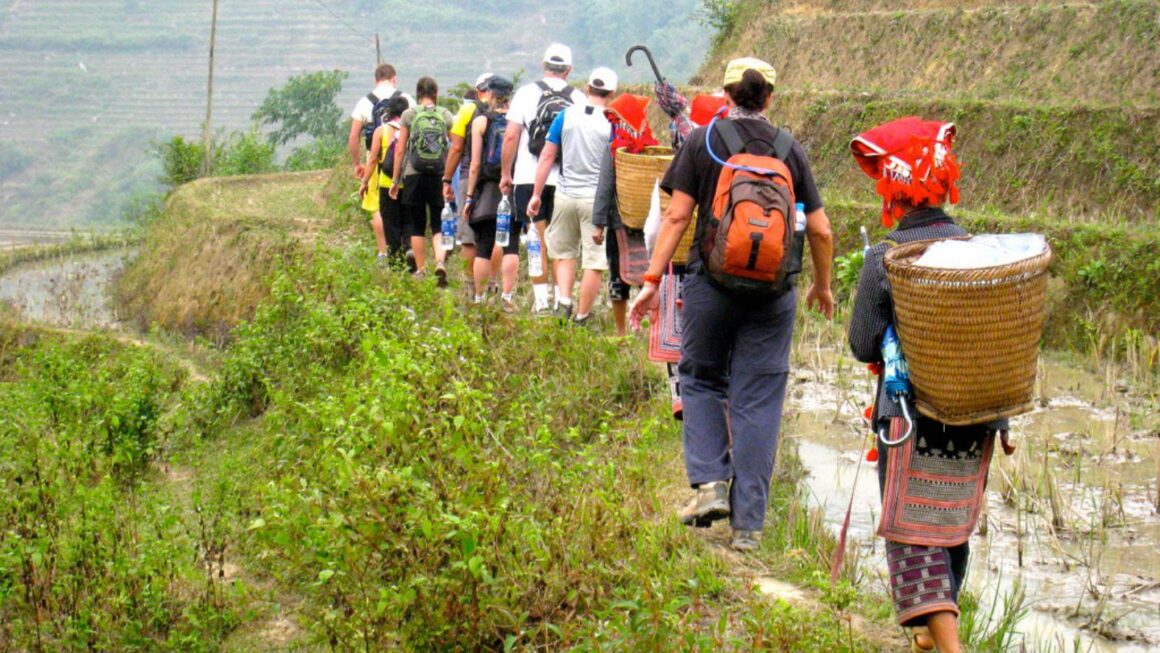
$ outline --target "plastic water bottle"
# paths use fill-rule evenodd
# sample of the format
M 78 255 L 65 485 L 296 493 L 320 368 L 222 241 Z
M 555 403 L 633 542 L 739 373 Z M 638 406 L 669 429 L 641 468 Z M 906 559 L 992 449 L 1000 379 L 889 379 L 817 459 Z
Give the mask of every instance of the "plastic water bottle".
M 883 337 L 881 346 L 884 364 L 884 384 L 887 397 L 896 398 L 902 396 L 908 396 L 910 392 L 908 365 L 903 353 L 900 341 L 893 325 L 889 325 Z
M 542 243 L 538 235 L 538 231 L 533 224 L 527 231 L 527 264 L 528 274 L 530 278 L 537 278 L 543 276 Z
M 442 249 L 446 251 L 450 251 L 454 249 L 456 243 L 457 227 L 457 212 L 452 203 L 446 203 L 441 215 L 441 221 Z
M 805 238 L 806 220 L 805 208 L 803 203 L 795 203 L 795 217 L 791 256 L 792 258 L 791 272 L 796 273 L 801 272 L 803 262 Z
M 512 212 L 511 204 L 506 196 L 502 197 L 497 209 L 496 244 L 501 247 L 507 247 L 510 243 L 511 232 Z

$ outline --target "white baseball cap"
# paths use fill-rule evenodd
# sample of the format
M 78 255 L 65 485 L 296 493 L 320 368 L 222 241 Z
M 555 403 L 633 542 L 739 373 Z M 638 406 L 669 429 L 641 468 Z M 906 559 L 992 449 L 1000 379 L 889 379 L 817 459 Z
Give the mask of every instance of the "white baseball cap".
M 475 81 L 474 86 L 477 90 L 483 89 L 486 83 L 490 78 L 494 76 L 494 73 L 487 72 L 479 75 Z
M 543 63 L 567 66 L 572 66 L 572 50 L 567 46 L 560 43 L 552 43 L 545 51 L 543 59 Z
M 616 91 L 618 83 L 618 76 L 612 69 L 605 67 L 598 67 L 591 72 L 589 79 L 589 85 L 595 89 L 612 92 Z

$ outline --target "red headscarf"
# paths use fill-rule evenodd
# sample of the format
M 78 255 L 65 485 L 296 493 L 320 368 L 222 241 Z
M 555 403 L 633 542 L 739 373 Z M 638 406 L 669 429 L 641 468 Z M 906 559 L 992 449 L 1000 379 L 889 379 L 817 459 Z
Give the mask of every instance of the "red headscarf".
M 946 122 L 925 121 L 913 116 L 895 120 L 876 127 L 854 138 L 849 145 L 858 164 L 870 178 L 878 180 L 876 190 L 883 199 L 883 226 L 891 227 L 894 219 L 902 217 L 902 209 L 897 203 L 900 199 L 921 206 L 959 202 L 959 193 L 955 183 L 960 177 L 959 165 L 951 150 L 955 134 L 955 124 Z
M 605 113 L 614 128 L 611 149 L 614 154 L 619 148 L 627 148 L 629 152 L 636 153 L 642 151 L 645 147 L 658 144 L 652 133 L 647 117 L 647 109 L 651 101 L 648 97 L 625 93 L 619 96 L 611 102 Z
M 690 120 L 698 126 L 703 126 L 708 125 L 714 116 L 722 107 L 726 106 L 726 101 L 724 97 L 709 95 L 698 95 L 692 101 L 690 113 Z

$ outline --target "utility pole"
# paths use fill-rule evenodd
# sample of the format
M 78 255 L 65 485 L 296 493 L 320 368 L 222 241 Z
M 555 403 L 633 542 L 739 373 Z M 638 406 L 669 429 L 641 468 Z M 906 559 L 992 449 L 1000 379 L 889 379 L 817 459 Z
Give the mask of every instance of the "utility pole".
M 383 62 L 381 51 L 381 46 L 379 34 L 376 32 L 375 36 L 376 54 L 376 66 L 381 65 Z
M 203 142 L 205 153 L 203 172 L 208 177 L 212 172 L 213 157 L 212 146 L 212 109 L 216 35 L 216 29 L 218 10 L 218 0 L 213 0 L 213 4 L 209 53 L 206 112 L 206 116 L 204 125 Z

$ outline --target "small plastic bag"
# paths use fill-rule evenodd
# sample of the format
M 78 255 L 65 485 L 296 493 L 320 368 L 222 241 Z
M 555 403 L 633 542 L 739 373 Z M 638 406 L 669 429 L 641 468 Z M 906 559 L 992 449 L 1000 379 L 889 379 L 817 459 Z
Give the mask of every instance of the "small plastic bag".
M 655 247 L 660 228 L 662 216 L 659 183 L 655 183 L 652 192 L 649 212 L 643 228 L 646 247 L 650 255 L 650 257 Z

